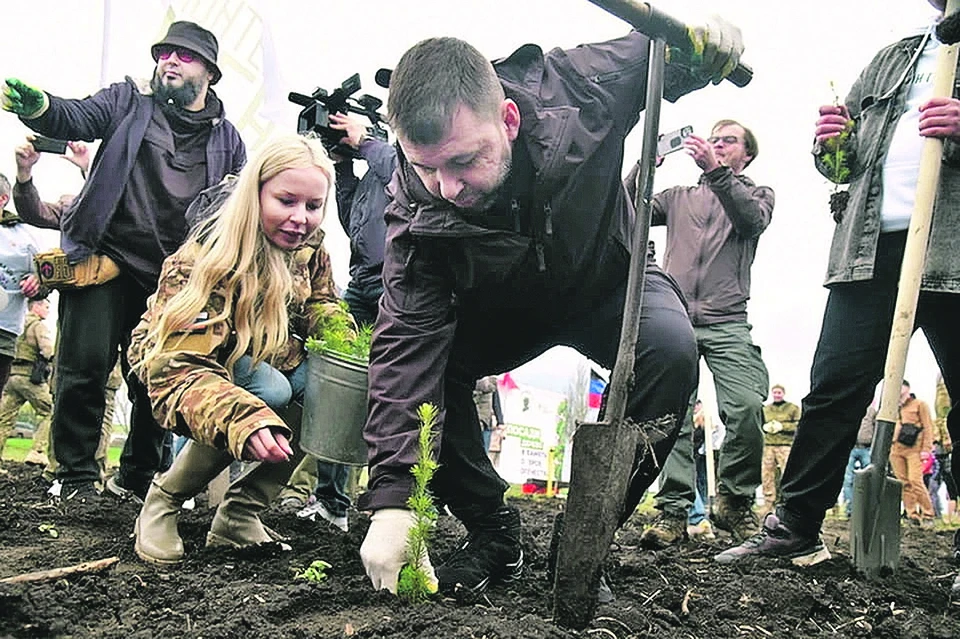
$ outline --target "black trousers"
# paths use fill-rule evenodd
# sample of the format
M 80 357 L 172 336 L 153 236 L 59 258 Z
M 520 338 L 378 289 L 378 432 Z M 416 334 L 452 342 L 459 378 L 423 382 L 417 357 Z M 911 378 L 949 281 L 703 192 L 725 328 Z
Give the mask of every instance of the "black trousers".
M 354 286 L 352 280 L 346 287 L 342 298 L 348 305 L 350 312 L 358 326 L 371 325 L 375 323 L 378 313 L 379 300 L 383 292 L 383 286 L 362 288 Z
M 507 485 L 493 467 L 485 451 L 477 412 L 472 395 L 476 379 L 483 375 L 499 373 L 516 367 L 556 345 L 569 345 L 607 369 L 614 366 L 621 332 L 626 282 L 591 299 L 571 299 L 565 307 L 525 317 L 518 313 L 505 317 L 476 308 L 459 314 L 457 332 L 445 378 L 445 417 L 439 459 L 440 465 L 431 485 L 435 495 L 465 525 L 501 507 Z M 673 281 L 653 265 L 647 271 L 635 365 L 635 382 L 628 399 L 627 416 L 638 422 L 674 415 L 678 427 L 697 382 L 698 358 L 694 334 L 680 293 Z M 648 486 L 652 483 L 676 439 L 677 427 L 669 437 L 655 447 L 655 457 L 639 449 L 624 519 L 631 513 Z
M 896 298 L 899 274 L 907 232 L 881 234 L 878 244 L 874 278 L 867 281 L 839 284 L 830 289 L 820 336 L 811 371 L 811 391 L 803 401 L 801 418 L 782 480 L 783 504 L 779 510 L 781 518 L 791 529 L 807 536 L 818 535 L 825 512 L 833 506 L 841 489 L 848 456 L 854 444 L 861 419 L 873 398 L 876 385 L 882 378 Z M 941 370 L 948 391 L 953 398 L 960 392 L 960 333 L 956 329 L 960 316 L 960 294 L 920 292 L 915 327 L 922 328 Z M 948 429 L 952 438 L 960 437 L 960 415 L 948 417 Z M 960 460 L 960 446 L 953 451 L 954 468 Z
M 58 327 L 59 332 L 54 405 L 51 426 L 58 465 L 57 477 L 66 484 L 99 480 L 99 469 L 95 459 L 105 405 L 104 390 L 107 379 L 120 354 L 125 358 L 122 364 L 132 401 L 131 426 L 122 460 L 129 468 L 130 478 L 147 484 L 160 466 L 165 433 L 153 419 L 145 390 L 134 375 L 128 374 L 125 356 L 131 333 L 145 309 L 148 292 L 126 273 L 102 285 L 60 292 Z M 140 490 L 139 484 L 123 482 L 128 489 Z

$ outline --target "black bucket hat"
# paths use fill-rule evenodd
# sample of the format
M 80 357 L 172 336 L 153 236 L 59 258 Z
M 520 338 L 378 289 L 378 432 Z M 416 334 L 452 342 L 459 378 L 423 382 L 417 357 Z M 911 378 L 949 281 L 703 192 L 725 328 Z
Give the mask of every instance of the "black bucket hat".
M 185 21 L 178 21 L 171 24 L 166 35 L 162 40 L 151 47 L 151 55 L 156 63 L 159 58 L 159 48 L 165 45 L 183 47 L 198 54 L 213 74 L 210 84 L 216 84 L 220 79 L 222 74 L 217 64 L 218 42 L 214 34 L 193 22 Z

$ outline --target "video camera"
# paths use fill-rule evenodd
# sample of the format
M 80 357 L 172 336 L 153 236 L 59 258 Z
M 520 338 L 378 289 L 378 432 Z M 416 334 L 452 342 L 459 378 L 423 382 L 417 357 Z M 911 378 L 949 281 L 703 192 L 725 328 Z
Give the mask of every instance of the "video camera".
M 298 117 L 297 131 L 301 134 L 310 131 L 318 133 L 324 146 L 328 152 L 355 159 L 360 157 L 357 151 L 347 144 L 340 143 L 346 132 L 330 127 L 329 117 L 331 113 L 356 113 L 367 117 L 372 124 L 366 129 L 370 136 L 385 142 L 388 140 L 387 130 L 382 124 L 384 117 L 377 111 L 383 104 L 382 100 L 367 94 L 362 95 L 358 98 L 351 97 L 361 89 L 360 74 L 353 74 L 331 93 L 319 87 L 310 95 L 291 92 L 288 96 L 289 101 L 304 107 Z

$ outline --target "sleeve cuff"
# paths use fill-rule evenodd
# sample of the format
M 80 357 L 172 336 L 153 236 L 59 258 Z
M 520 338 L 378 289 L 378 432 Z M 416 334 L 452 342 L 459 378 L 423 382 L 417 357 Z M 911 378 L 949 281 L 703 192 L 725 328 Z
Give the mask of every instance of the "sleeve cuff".
M 408 508 L 407 501 L 412 491 L 412 477 L 392 476 L 394 477 L 381 477 L 378 481 L 376 487 L 361 494 L 357 501 L 357 508 L 361 511 L 373 511 L 388 508 Z

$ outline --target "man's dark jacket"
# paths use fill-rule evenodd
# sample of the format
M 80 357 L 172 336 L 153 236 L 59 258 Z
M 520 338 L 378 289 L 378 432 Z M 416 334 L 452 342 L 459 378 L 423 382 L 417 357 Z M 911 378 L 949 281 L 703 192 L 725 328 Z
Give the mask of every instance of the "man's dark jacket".
M 508 96 L 518 104 L 521 115 L 519 138 L 514 144 L 514 167 L 505 185 L 507 205 L 471 215 L 430 194 L 402 155 L 390 190 L 395 199 L 387 209 L 387 241 L 383 273 L 385 289 L 375 330 L 369 370 L 370 411 L 364 434 L 370 449 L 370 481 L 358 504 L 361 509 L 404 507 L 410 488 L 410 469 L 417 456 L 417 407 L 429 401 L 443 409 L 444 380 L 459 316 L 500 311 L 508 332 L 511 317 L 525 317 L 551 328 L 577 304 L 602 299 L 626 280 L 634 212 L 621 187 L 624 138 L 636 123 L 644 106 L 649 38 L 633 33 L 613 41 L 545 53 L 537 46 L 528 44 L 494 65 Z M 668 66 L 665 93 L 670 100 L 706 84 L 680 69 Z M 518 179 L 527 166 L 528 179 Z M 493 371 L 469 371 L 479 376 Z M 509 219 L 499 219 L 504 209 Z
M 28 127 L 41 134 L 60 139 L 92 141 L 102 139 L 88 176 L 80 193 L 69 208 L 64 211 L 61 220 L 61 245 L 71 263 L 78 263 L 97 251 L 123 193 L 156 104 L 153 96 L 141 92 L 129 76 L 123 83 L 115 83 L 84 99 L 64 99 L 49 94 L 49 109 L 36 119 L 21 119 Z M 246 151 L 236 128 L 224 118 L 219 118 L 213 125 L 206 147 L 206 183 L 208 187 L 218 183 L 226 174 L 239 172 L 246 160 Z

